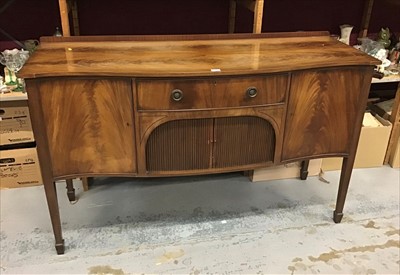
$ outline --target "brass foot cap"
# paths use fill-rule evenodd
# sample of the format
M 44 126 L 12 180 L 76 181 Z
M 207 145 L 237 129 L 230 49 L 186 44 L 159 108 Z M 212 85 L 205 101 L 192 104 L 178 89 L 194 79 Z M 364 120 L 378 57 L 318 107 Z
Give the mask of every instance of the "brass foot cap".
M 57 244 L 56 242 L 55 247 L 58 255 L 60 255 L 64 254 L 65 248 L 64 244 L 64 240 L 63 239 L 61 244 Z
M 333 213 L 333 219 L 335 223 L 340 223 L 343 217 L 343 213 L 337 213 L 335 210 Z

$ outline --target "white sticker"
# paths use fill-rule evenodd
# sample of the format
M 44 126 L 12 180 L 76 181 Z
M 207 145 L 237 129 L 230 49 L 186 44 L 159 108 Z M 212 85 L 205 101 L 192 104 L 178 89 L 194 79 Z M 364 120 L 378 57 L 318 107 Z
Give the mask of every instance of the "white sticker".
M 221 72 L 221 69 L 217 68 L 213 68 L 212 67 L 211 72 Z

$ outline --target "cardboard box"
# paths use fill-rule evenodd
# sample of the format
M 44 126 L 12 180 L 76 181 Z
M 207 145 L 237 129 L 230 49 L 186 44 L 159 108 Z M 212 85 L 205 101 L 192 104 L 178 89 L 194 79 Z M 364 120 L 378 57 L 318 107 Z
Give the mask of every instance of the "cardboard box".
M 43 183 L 42 180 L 36 148 L 23 148 L 25 149 L 4 150 L 0 151 L 0 188 L 13 188 L 20 187 L 41 185 Z
M 28 106 L 27 105 L 27 101 L 2 101 L 0 104 L 0 145 L 6 145 L 33 142 L 34 140 Z
M 322 160 L 322 164 L 321 169 L 324 171 L 340 170 L 342 166 L 342 162 L 343 158 L 340 158 L 336 157 L 334 158 L 325 158 Z M 354 167 L 355 169 L 355 166 Z
M 396 147 L 393 154 L 390 156 L 389 163 L 393 168 L 400 168 L 400 137 L 397 143 Z
M 251 181 L 253 182 L 269 180 L 285 179 L 290 178 L 300 178 L 300 174 L 301 162 L 296 162 L 283 165 L 254 170 L 249 176 Z M 322 159 L 315 159 L 310 161 L 308 169 L 308 176 L 314 176 L 319 175 L 321 169 Z
M 382 166 L 384 161 L 392 126 L 390 122 L 377 115 L 375 116 L 369 113 L 364 114 L 363 126 L 361 132 L 355 161 L 354 168 L 365 168 Z M 342 158 L 324 158 L 322 162 L 322 170 L 326 171 L 333 170 L 337 170 L 341 169 L 342 163 Z
M 389 120 L 391 115 L 394 102 L 394 99 L 393 99 L 381 102 L 375 104 L 376 108 L 372 108 L 372 110 L 376 112 L 379 116 L 387 120 Z

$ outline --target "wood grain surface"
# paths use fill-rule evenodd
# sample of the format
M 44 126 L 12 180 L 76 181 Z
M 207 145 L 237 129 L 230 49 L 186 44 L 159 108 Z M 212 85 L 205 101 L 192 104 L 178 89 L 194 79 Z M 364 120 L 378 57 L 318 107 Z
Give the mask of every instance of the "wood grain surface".
M 155 174 L 162 172 L 183 172 L 188 170 L 192 172 L 200 170 L 219 168 L 226 168 L 231 169 L 247 165 L 267 164 L 273 162 L 275 150 L 275 134 L 274 129 L 269 122 L 261 118 L 244 116 L 245 117 L 227 117 L 211 119 L 195 119 L 175 120 L 164 123 L 153 130 L 147 142 L 146 149 L 146 171 Z
M 298 31 L 296 32 L 279 32 L 261 33 L 257 34 L 253 33 L 237 33 L 203 34 L 173 34 L 151 35 L 87 35 L 71 36 L 67 37 L 47 36 L 40 37 L 40 43 L 49 42 L 84 42 L 93 41 L 91 42 L 100 41 L 166 41 L 199 40 L 221 40 L 244 39 L 274 38 L 289 37 L 302 37 L 325 36 L 329 36 L 329 31 Z
M 286 95 L 286 89 L 288 85 L 288 74 L 282 74 L 280 75 L 225 78 L 221 77 L 200 79 L 158 80 L 137 80 L 138 102 L 138 110 L 175 110 L 217 108 L 242 107 L 247 106 L 259 106 L 273 104 L 283 103 Z M 172 91 L 177 89 L 182 92 L 182 99 L 178 101 L 174 101 L 171 96 Z M 257 93 L 255 97 L 250 97 L 247 93 L 248 88 L 253 88 L 257 89 Z
M 356 118 L 365 110 L 366 106 L 360 105 L 359 102 L 365 102 L 365 83 L 370 83 L 372 69 L 363 67 L 359 68 L 343 68 L 339 71 L 334 69 L 307 71 L 293 73 L 292 77 L 285 130 L 282 160 L 290 160 L 330 154 L 341 154 L 345 156 L 349 154 L 355 129 L 361 127 L 361 125 L 356 124 Z
M 43 42 L 27 62 L 19 74 L 20 77 L 29 78 L 55 76 L 139 76 L 156 77 L 179 76 L 209 76 L 268 73 L 290 71 L 313 68 L 358 65 L 368 65 L 381 64 L 378 60 L 364 53 L 327 36 L 293 37 L 251 38 L 236 39 L 234 35 L 231 39 L 212 40 L 152 41 L 102 41 Z
M 54 177 L 60 176 L 91 173 L 97 174 L 104 173 L 110 174 L 115 173 L 128 173 L 132 174 L 136 172 L 136 161 L 133 116 L 132 111 L 132 105 L 131 83 L 129 79 L 55 79 L 40 81 L 38 85 L 41 95 L 41 107 L 43 111 L 43 122 L 46 126 L 46 133 L 51 157 Z
M 149 172 L 176 171 L 195 170 L 211 168 L 211 158 L 213 123 L 213 119 L 186 119 L 184 120 L 176 120 L 167 122 L 157 127 L 151 134 L 147 142 L 146 149 L 146 170 Z
M 236 117 L 216 118 L 214 124 L 214 136 L 213 163 L 213 167 L 217 168 L 230 167 L 239 167 L 245 165 L 266 163 L 274 161 L 275 145 L 275 133 L 271 124 L 267 121 L 258 117 L 252 117 L 244 116 L 242 117 Z

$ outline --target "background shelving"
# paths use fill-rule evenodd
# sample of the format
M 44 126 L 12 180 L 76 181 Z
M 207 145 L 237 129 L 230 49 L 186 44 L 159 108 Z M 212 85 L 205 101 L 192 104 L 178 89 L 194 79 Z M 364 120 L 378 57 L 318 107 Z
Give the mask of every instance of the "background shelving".
M 42 36 L 52 35 L 56 27 L 60 27 L 64 21 L 64 33 L 68 32 L 65 26 L 69 26 L 71 34 L 91 35 L 136 34 L 171 34 L 226 33 L 231 31 L 242 33 L 258 32 L 299 31 L 326 30 L 339 35 L 339 25 L 345 23 L 354 25 L 353 33 L 356 37 L 361 30 L 368 29 L 368 34 L 377 33 L 381 27 L 389 27 L 393 32 L 400 33 L 400 25 L 398 19 L 400 12 L 400 0 L 382 0 L 378 1 L 368 0 L 222 0 L 150 0 L 121 0 L 113 2 L 106 0 L 4 0 L 0 4 L 0 50 L 7 47 L 6 43 L 14 39 L 20 41 L 28 39 L 37 39 Z M 60 15 L 60 7 L 64 12 Z

